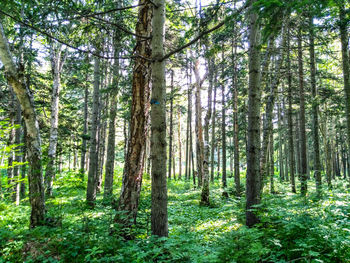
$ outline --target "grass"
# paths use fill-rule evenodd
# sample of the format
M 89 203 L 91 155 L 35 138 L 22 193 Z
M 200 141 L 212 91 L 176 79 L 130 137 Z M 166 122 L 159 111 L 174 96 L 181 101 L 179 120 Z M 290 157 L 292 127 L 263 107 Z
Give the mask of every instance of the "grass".
M 218 181 L 211 185 L 211 207 L 199 206 L 200 190 L 193 188 L 191 182 L 179 181 L 170 181 L 168 187 L 169 238 L 157 238 L 150 236 L 150 181 L 146 177 L 143 184 L 138 216 L 138 222 L 133 231 L 136 238 L 130 241 L 123 240 L 117 233 L 111 234 L 111 229 L 115 212 L 111 206 L 103 204 L 102 195 L 98 196 L 96 208 L 90 211 L 85 203 L 85 184 L 80 181 L 75 173 L 66 172 L 57 176 L 54 192 L 55 198 L 47 199 L 47 214 L 52 219 L 51 225 L 28 230 L 30 209 L 27 200 L 17 207 L 7 202 L 0 202 L 0 262 L 350 262 L 350 223 L 349 190 L 340 180 L 336 182 L 333 192 L 324 190 L 321 199 L 316 196 L 313 182 L 309 182 L 309 194 L 305 197 L 290 193 L 289 184 L 276 182 L 277 194 L 272 195 L 264 193 L 263 200 L 258 209 L 261 221 L 257 227 L 249 229 L 244 226 L 244 212 L 245 202 L 244 198 L 222 198 L 222 190 Z M 116 175 L 116 197 L 121 185 L 121 172 Z M 234 186 L 233 179 L 229 178 L 228 185 Z

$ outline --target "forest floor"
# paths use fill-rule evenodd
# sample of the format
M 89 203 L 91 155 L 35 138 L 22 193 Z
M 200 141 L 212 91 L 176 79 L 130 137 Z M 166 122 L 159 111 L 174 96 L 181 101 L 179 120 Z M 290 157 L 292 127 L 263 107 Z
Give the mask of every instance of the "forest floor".
M 150 181 L 146 177 L 143 184 L 137 225 L 132 231 L 136 239 L 127 241 L 120 237 L 117 230 L 111 235 L 111 227 L 118 228 L 112 224 L 115 212 L 111 205 L 104 204 L 100 194 L 95 209 L 91 211 L 85 204 L 86 185 L 80 181 L 75 173 L 65 172 L 56 177 L 54 193 L 55 197 L 47 200 L 47 210 L 50 226 L 38 227 L 32 230 L 28 230 L 30 208 L 26 199 L 17 207 L 7 202 L 0 202 L 0 262 L 182 262 L 333 262 L 350 262 L 350 191 L 342 180 L 335 181 L 333 191 L 324 190 L 322 198 L 316 198 L 313 182 L 309 182 L 309 195 L 302 197 L 298 194 L 291 194 L 288 183 L 276 182 L 277 193 L 272 195 L 265 192 L 259 210 L 261 222 L 257 227 L 249 229 L 244 226 L 245 204 L 244 198 L 233 198 L 232 187 L 227 188 L 231 198 L 224 198 L 218 181 L 211 185 L 211 207 L 199 206 L 200 191 L 195 189 L 190 182 L 180 181 L 169 181 L 168 209 L 169 217 L 169 238 L 155 238 L 150 235 Z M 115 194 L 119 193 L 121 182 L 119 173 Z M 228 185 L 233 187 L 233 179 L 229 178 Z

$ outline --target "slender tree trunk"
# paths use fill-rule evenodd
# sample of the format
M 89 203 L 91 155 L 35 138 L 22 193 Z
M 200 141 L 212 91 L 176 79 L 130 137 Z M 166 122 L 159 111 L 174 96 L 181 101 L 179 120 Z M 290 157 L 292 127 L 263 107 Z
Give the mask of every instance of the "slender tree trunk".
M 318 110 L 317 92 L 316 83 L 316 71 L 315 58 L 314 35 L 314 31 L 313 18 L 311 15 L 309 18 L 309 40 L 310 44 L 309 48 L 310 58 L 310 71 L 312 98 L 313 96 L 312 109 L 313 121 L 312 130 L 313 138 L 314 146 L 313 144 L 314 152 L 314 167 L 316 182 L 316 190 L 318 194 L 320 194 L 322 185 L 321 172 L 320 152 L 319 145 L 319 133 Z M 301 193 L 305 196 L 306 191 Z
M 115 148 L 115 124 L 118 106 L 118 100 L 117 100 L 119 88 L 119 57 L 118 59 L 119 53 L 119 47 L 116 47 L 114 51 L 115 53 L 114 57 L 115 57 L 114 61 L 113 70 L 113 76 L 112 85 L 113 89 L 111 93 L 109 112 L 108 140 L 107 147 L 106 168 L 104 186 L 104 200 L 110 200 L 113 192 L 113 182 L 114 170 Z M 119 45 L 119 43 L 114 43 L 114 45 Z
M 288 95 L 288 129 L 289 155 L 290 179 L 292 191 L 294 193 L 296 193 L 295 180 L 295 159 L 294 150 L 293 129 L 293 109 L 292 102 L 293 98 L 292 89 L 292 76 L 291 67 L 290 52 L 291 54 L 290 47 L 290 29 L 288 26 L 287 54 L 287 67 Z
M 164 53 L 163 47 L 164 39 L 165 7 L 165 0 L 154 0 L 153 3 L 157 6 L 154 10 L 154 16 L 152 22 L 152 58 L 154 62 L 152 64 L 152 99 L 153 101 L 151 113 L 151 129 L 152 133 L 151 137 L 152 143 L 151 147 L 152 161 L 152 190 L 151 194 L 152 198 L 151 223 L 151 230 L 153 235 L 162 236 L 168 236 L 168 224 L 167 201 L 166 159 L 166 116 L 165 97 L 166 93 L 165 80 L 165 60 L 157 60 L 163 57 Z
M 195 97 L 196 101 L 195 105 L 196 111 L 196 117 L 195 115 L 196 121 L 195 125 L 196 124 L 195 128 L 196 132 L 196 139 L 197 167 L 198 183 L 198 187 L 201 187 L 204 175 L 204 166 L 205 162 L 204 145 L 203 133 L 202 118 L 201 93 L 201 90 L 202 84 L 205 78 L 201 79 L 199 73 L 199 60 L 195 61 L 194 70 L 196 81 L 196 90 Z
M 225 98 L 225 85 L 223 81 L 222 84 L 222 125 L 221 129 L 222 135 L 222 185 L 224 189 L 227 187 L 227 183 L 226 166 L 227 161 L 226 160 L 226 117 Z M 224 72 L 224 45 L 222 45 L 222 70 L 221 75 L 222 73 L 222 78 L 223 80 L 225 75 Z M 228 194 L 224 192 L 224 196 Z
M 52 192 L 53 180 L 55 176 L 55 163 L 57 147 L 58 137 L 58 126 L 59 104 L 59 96 L 61 85 L 61 73 L 65 58 L 65 57 L 62 53 L 62 45 L 60 44 L 56 47 L 52 43 L 50 48 L 51 58 L 51 63 L 53 78 L 53 83 L 51 99 L 51 111 L 50 130 L 50 134 L 48 156 L 48 160 L 45 172 L 46 194 L 48 197 L 52 196 Z
M 181 116 L 180 109 L 178 106 L 178 141 L 179 163 L 179 172 L 178 179 L 181 180 L 182 178 L 182 149 L 181 132 Z
M 25 179 L 26 175 L 26 164 L 23 164 L 21 167 L 21 176 L 20 195 L 20 199 L 24 199 L 26 195 L 26 187 L 24 179 Z M 26 139 L 27 134 L 26 129 L 26 127 L 23 122 L 22 124 L 23 132 L 22 140 L 22 144 L 23 144 L 21 148 L 22 156 L 22 162 L 25 163 L 27 158 L 26 159 L 27 154 Z
M 347 135 L 347 146 L 349 152 L 350 146 L 350 72 L 348 44 L 349 39 L 348 38 L 348 27 L 346 16 L 345 3 L 340 0 L 339 11 L 339 19 L 340 35 L 342 54 L 343 79 L 344 83 L 345 101 L 346 115 L 347 131 L 346 129 Z M 349 168 L 350 171 L 350 165 Z M 350 173 L 347 174 L 350 175 Z
M 269 164 L 270 182 L 270 193 L 273 194 L 275 193 L 274 178 L 274 146 L 273 129 L 270 134 L 269 147 L 269 155 L 270 153 L 269 160 Z
M 9 49 L 8 42 L 4 33 L 2 24 L 0 22 L 0 59 L 5 67 L 6 77 L 13 89 L 20 103 L 27 130 L 27 136 L 26 138 L 29 167 L 29 194 L 31 207 L 32 207 L 30 219 L 30 225 L 32 228 L 44 224 L 45 210 L 44 187 L 42 172 L 41 157 L 41 144 L 39 126 L 34 107 L 33 99 L 19 71 L 16 67 Z
M 215 80 L 213 84 L 214 88 L 213 102 L 213 116 L 211 120 L 212 127 L 211 134 L 211 172 L 210 179 L 211 177 L 211 182 L 214 182 L 214 177 L 215 165 L 214 158 L 216 141 L 215 137 L 216 119 L 216 103 L 217 85 L 217 68 L 215 67 Z
M 252 208 L 259 203 L 260 175 L 260 168 L 259 164 L 260 152 L 260 106 L 261 100 L 260 81 L 261 77 L 260 70 L 260 31 L 257 13 L 253 11 L 253 6 L 256 0 L 252 0 L 250 5 L 249 22 L 250 23 L 249 30 L 249 81 L 248 102 L 249 100 L 248 109 L 248 126 L 247 157 L 246 189 L 246 226 L 251 227 L 258 223 L 259 219 L 256 213 Z
M 210 156 L 209 141 L 209 127 L 211 118 L 212 110 L 212 97 L 214 66 L 214 60 L 212 59 L 208 60 L 209 74 L 209 76 L 208 101 L 207 99 L 208 109 L 205 118 L 204 134 L 205 146 L 204 151 L 203 176 L 203 180 L 201 198 L 201 204 L 204 205 L 208 205 L 210 204 L 209 195 L 210 195 L 209 188 L 209 170 L 208 161 Z
M 9 106 L 9 125 L 10 127 L 7 145 L 11 150 L 8 155 L 7 162 L 7 181 L 8 191 L 12 200 L 15 195 L 15 183 L 13 163 L 14 161 L 15 153 L 11 148 L 15 142 L 15 133 L 16 129 L 14 128 L 16 116 L 16 99 L 12 91 L 12 88 L 10 88 L 10 92 L 9 96 L 10 101 Z
M 281 109 L 280 102 L 279 100 L 277 105 L 278 109 L 278 137 L 279 155 L 279 166 L 280 180 L 283 181 L 284 181 L 285 175 L 284 177 L 284 172 L 283 149 L 282 144 L 283 146 L 282 137 L 282 132 L 281 115 Z
M 307 189 L 307 151 L 306 146 L 307 140 L 306 136 L 305 105 L 304 79 L 303 59 L 302 44 L 302 38 L 301 25 L 298 30 L 298 64 L 299 86 L 299 95 L 300 103 L 299 101 L 300 111 L 299 121 L 300 131 L 300 148 L 301 172 L 300 176 L 301 182 L 301 192 L 302 194 L 306 193 Z
M 89 95 L 88 86 L 85 87 L 84 96 L 84 122 L 83 126 L 82 145 L 81 154 L 80 171 L 80 175 L 82 180 L 84 180 L 85 166 L 86 154 L 87 150 L 88 132 L 88 97 Z
M 122 223 L 125 227 L 131 227 L 132 221 L 135 225 L 136 221 L 141 188 L 146 147 L 146 138 L 148 131 L 148 125 L 150 106 L 151 65 L 148 59 L 151 58 L 152 52 L 150 44 L 150 40 L 139 37 L 137 37 L 135 52 L 140 55 L 134 62 L 132 89 L 132 95 L 131 116 L 129 137 L 127 145 L 127 152 L 125 157 L 125 161 L 122 186 L 118 208 L 119 211 L 124 211 L 125 215 L 121 217 L 117 214 L 114 221 Z M 152 31 L 151 24 L 153 9 L 152 1 L 148 0 L 139 0 L 138 21 L 136 27 L 136 33 L 141 36 L 150 36 Z M 164 103 L 157 100 L 151 100 L 151 104 L 160 103 Z M 152 171 L 159 165 L 152 162 Z M 153 141 L 151 138 L 151 158 L 153 158 L 152 147 Z M 166 155 L 166 152 L 161 154 Z M 165 123 L 161 123 L 163 124 L 165 128 Z
M 89 162 L 89 166 L 87 188 L 87 193 L 86 200 L 89 206 L 93 207 L 95 205 L 96 197 L 96 192 L 98 164 L 98 124 L 99 120 L 98 116 L 100 96 L 100 90 L 99 92 L 100 84 L 100 63 L 99 58 L 95 57 L 94 60 L 94 80 L 93 87 L 94 85 L 93 94 L 93 101 L 91 121 L 90 138 Z
M 234 85 L 233 90 L 233 124 L 234 132 L 233 130 L 234 150 L 234 176 L 235 182 L 236 196 L 240 196 L 241 192 L 240 179 L 239 156 L 239 136 L 238 115 L 238 89 L 237 74 L 238 74 L 236 58 L 237 49 L 237 45 L 235 43 L 234 48 L 234 55 L 233 64 L 234 68 L 233 85 Z
M 173 79 L 174 77 L 174 73 L 175 72 L 171 71 L 171 80 L 170 103 L 170 121 L 169 130 L 170 128 L 169 135 L 169 149 L 168 168 L 168 178 L 170 181 L 171 177 L 172 162 L 173 146 L 172 144 L 173 140 L 173 105 L 174 87 Z M 175 174 L 174 175 L 175 177 Z

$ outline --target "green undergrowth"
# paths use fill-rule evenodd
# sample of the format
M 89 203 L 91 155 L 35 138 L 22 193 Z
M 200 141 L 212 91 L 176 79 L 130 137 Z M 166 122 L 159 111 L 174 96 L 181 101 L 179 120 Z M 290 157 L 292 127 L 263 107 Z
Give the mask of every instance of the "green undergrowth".
M 124 240 L 118 233 L 123 230 L 113 223 L 115 212 L 112 205 L 103 201 L 99 193 L 95 209 L 91 210 L 85 204 L 86 183 L 81 181 L 77 173 L 65 172 L 56 177 L 54 197 L 47 200 L 47 209 L 48 225 L 28 230 L 30 207 L 26 199 L 17 207 L 6 201 L 0 202 L 0 262 L 183 262 L 350 262 L 350 222 L 349 189 L 340 181 L 336 182 L 333 191 L 324 190 L 321 197 L 316 197 L 313 183 L 309 183 L 309 195 L 302 197 L 298 194 L 291 194 L 289 184 L 276 182 L 277 194 L 264 193 L 262 203 L 257 207 L 261 221 L 255 228 L 244 227 L 245 213 L 245 197 L 236 198 L 232 195 L 228 198 L 223 198 L 219 180 L 211 185 L 211 206 L 200 206 L 200 190 L 194 188 L 191 182 L 181 181 L 170 181 L 168 187 L 169 238 L 157 238 L 150 235 L 150 178 L 144 179 L 139 209 L 137 225 L 131 230 L 135 240 Z M 121 184 L 121 170 L 116 175 L 115 197 L 117 198 Z M 227 193 L 233 193 L 233 179 L 229 177 Z

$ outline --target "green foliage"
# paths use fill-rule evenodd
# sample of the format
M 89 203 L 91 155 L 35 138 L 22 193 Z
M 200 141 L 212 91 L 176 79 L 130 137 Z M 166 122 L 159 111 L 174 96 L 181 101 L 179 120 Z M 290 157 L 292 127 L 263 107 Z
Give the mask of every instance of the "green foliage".
M 263 202 L 259 207 L 261 222 L 256 228 L 244 227 L 244 198 L 234 200 L 233 195 L 227 199 L 222 199 L 222 191 L 219 180 L 211 185 L 211 207 L 199 206 L 200 190 L 194 190 L 190 181 L 170 181 L 168 185 L 169 189 L 169 238 L 157 238 L 150 235 L 150 179 L 145 179 L 141 195 L 137 225 L 131 230 L 136 239 L 125 240 L 117 234 L 124 230 L 113 223 L 115 212 L 111 206 L 103 203 L 102 196 L 98 197 L 95 210 L 90 210 L 85 203 L 85 183 L 81 181 L 77 172 L 65 172 L 56 176 L 54 193 L 55 197 L 47 200 L 48 220 L 50 219 L 50 226 L 42 226 L 32 230 L 28 229 L 29 207 L 27 202 L 18 207 L 0 201 L 0 262 L 174 262 L 289 262 L 295 260 L 302 262 L 348 262 L 350 251 L 349 231 L 350 225 L 349 214 L 350 210 L 347 204 L 349 200 L 349 191 L 340 183 L 336 184 L 334 192 L 324 192 L 322 199 L 317 199 L 313 194 L 305 198 L 292 194 L 284 194 L 290 185 L 276 183 L 280 193 L 275 195 L 264 194 Z M 116 183 L 119 190 L 121 184 L 121 170 L 118 168 Z M 233 178 L 229 178 L 229 187 L 234 185 Z M 309 192 L 315 191 L 313 184 Z

